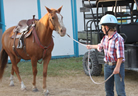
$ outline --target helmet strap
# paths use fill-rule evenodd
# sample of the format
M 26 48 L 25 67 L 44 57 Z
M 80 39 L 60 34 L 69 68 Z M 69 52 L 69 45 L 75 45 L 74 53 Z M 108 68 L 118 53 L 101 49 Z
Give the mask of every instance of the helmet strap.
M 106 31 L 106 35 L 108 35 L 108 33 L 110 29 L 110 27 L 107 31 L 106 28 L 103 29 Z

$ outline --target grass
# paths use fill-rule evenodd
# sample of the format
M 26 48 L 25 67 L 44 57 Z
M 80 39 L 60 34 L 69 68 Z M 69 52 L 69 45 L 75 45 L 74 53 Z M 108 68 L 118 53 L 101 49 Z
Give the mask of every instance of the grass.
M 56 59 L 50 60 L 50 62 L 48 66 L 48 76 L 76 76 L 74 75 L 83 73 L 82 61 L 82 57 L 78 57 L 76 58 L 72 58 L 60 59 Z M 22 61 L 24 62 L 20 62 L 18 65 L 19 71 L 22 76 L 24 75 L 24 76 L 28 75 L 32 75 L 32 70 L 31 61 Z M 37 76 L 42 76 L 43 74 L 43 64 L 37 64 L 37 69 L 38 71 Z M 9 78 L 11 70 L 11 65 L 13 64 L 8 64 L 6 69 L 5 70 L 4 76 L 8 76 Z

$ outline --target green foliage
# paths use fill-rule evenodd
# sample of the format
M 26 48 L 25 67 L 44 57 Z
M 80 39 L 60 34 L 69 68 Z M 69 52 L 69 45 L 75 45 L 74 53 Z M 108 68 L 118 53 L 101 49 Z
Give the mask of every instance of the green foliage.
M 82 61 L 82 57 L 78 57 L 76 58 L 72 58 L 60 59 L 56 59 L 50 60 L 50 62 L 48 66 L 48 76 L 75 76 L 77 74 L 81 74 L 83 72 Z M 18 64 L 19 71 L 22 77 L 22 75 L 25 75 L 26 76 L 27 74 L 28 76 L 33 74 L 32 72 L 32 68 L 31 61 L 27 61 L 25 62 L 23 61 Z M 43 76 L 43 64 L 37 64 L 37 69 L 38 71 L 37 76 Z M 4 75 L 6 76 L 10 76 L 11 69 L 11 65 L 13 64 L 8 64 Z

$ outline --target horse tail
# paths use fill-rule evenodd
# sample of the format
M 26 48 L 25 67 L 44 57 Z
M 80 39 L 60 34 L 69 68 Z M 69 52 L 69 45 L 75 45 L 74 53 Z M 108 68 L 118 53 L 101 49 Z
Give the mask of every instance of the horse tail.
M 8 60 L 8 55 L 4 49 L 2 48 L 0 55 L 0 79 L 2 79 L 4 71 L 5 68 Z

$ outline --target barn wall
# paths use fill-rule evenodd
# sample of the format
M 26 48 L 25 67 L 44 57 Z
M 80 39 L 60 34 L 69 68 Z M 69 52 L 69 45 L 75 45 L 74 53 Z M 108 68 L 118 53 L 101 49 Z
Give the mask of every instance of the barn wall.
M 84 16 L 83 18 L 83 12 L 80 12 L 80 7 L 82 7 L 82 0 L 78 0 L 76 1 L 77 3 L 76 7 L 77 5 L 77 15 L 78 27 L 78 31 L 83 31 L 84 29 L 84 18 L 83 20 Z M 88 52 L 87 51 L 86 47 L 85 47 L 81 45 L 79 45 L 79 55 L 84 55 L 86 53 L 84 52 Z
M 19 21 L 23 19 L 28 19 L 32 18 L 33 15 L 36 15 L 36 18 L 40 18 L 44 16 L 47 12 L 45 8 L 45 6 L 49 8 L 53 8 L 57 9 L 61 6 L 63 5 L 63 7 L 61 11 L 61 15 L 62 14 L 64 18 L 63 19 L 64 24 L 67 29 L 67 33 L 72 37 L 77 40 L 77 35 L 78 31 L 80 31 L 84 29 L 83 20 L 83 15 L 80 11 L 80 7 L 82 7 L 82 0 L 3 0 L 4 9 L 5 21 L 6 29 L 7 29 L 12 26 L 16 26 Z M 52 57 L 54 58 L 63 57 L 61 58 L 68 57 L 76 56 L 80 55 L 84 55 L 84 54 L 87 50 L 84 46 L 80 45 L 78 45 L 69 38 L 67 36 L 63 37 L 60 37 L 54 30 L 53 34 L 54 38 L 54 43 L 55 45 L 52 53 Z
M 61 6 L 63 5 L 63 7 L 61 11 L 62 16 L 63 14 L 64 19 L 63 19 L 64 24 L 67 29 L 67 33 L 71 36 L 73 37 L 73 32 L 72 17 L 72 13 L 71 0 L 3 0 L 4 9 L 5 21 L 6 29 L 7 29 L 13 26 L 16 26 L 20 20 L 24 19 L 28 19 L 32 18 L 33 15 L 36 15 L 36 18 L 40 18 L 44 16 L 47 12 L 45 8 L 46 5 L 49 8 L 53 8 L 57 9 Z M 64 37 L 60 37 L 54 30 L 53 34 L 54 38 L 54 43 L 55 45 L 52 54 L 53 58 L 57 56 L 62 57 L 68 57 L 75 56 L 74 53 L 75 50 L 79 50 L 74 48 L 74 43 L 71 39 L 66 36 Z
M 69 36 L 73 36 L 72 21 L 72 17 L 71 13 L 72 15 L 71 8 L 71 1 L 69 0 L 41 0 L 41 12 L 43 17 L 47 12 L 45 8 L 45 6 L 49 8 L 53 8 L 57 9 L 63 5 L 63 7 L 61 11 L 62 17 L 63 15 L 63 20 L 64 24 L 67 29 L 67 33 L 71 35 Z M 57 35 L 57 32 L 54 31 L 53 33 L 54 39 L 53 37 L 55 45 L 52 53 L 52 56 L 57 56 L 70 55 L 74 55 L 74 52 L 73 41 L 71 40 L 66 36 L 64 37 L 60 37 L 58 33 Z
M 37 4 L 37 0 L 3 0 L 4 5 L 5 21 L 6 29 L 12 26 L 13 26 L 17 25 L 20 20 L 25 19 L 29 19 L 33 17 L 33 15 L 36 15 L 36 18 L 38 18 Z

